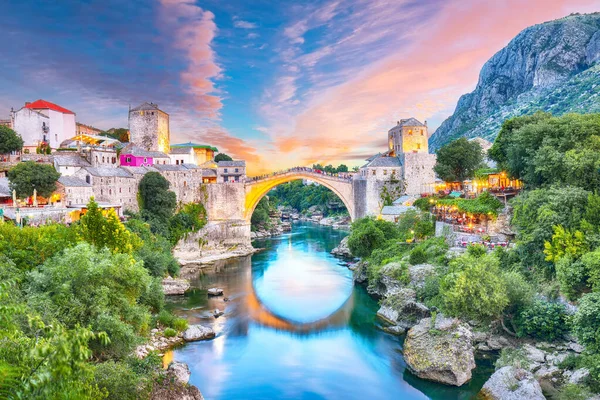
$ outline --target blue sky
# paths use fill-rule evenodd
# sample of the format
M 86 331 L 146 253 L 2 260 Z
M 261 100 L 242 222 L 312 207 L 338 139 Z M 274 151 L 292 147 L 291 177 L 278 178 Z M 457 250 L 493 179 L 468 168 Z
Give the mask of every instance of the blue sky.
M 172 142 L 191 140 L 211 144 L 253 164 L 251 170 L 258 171 L 321 162 L 359 164 L 367 155 L 385 146 L 386 132 L 397 119 L 413 116 L 428 121 L 431 131 L 452 112 L 459 95 L 474 88 L 481 65 L 525 27 L 576 12 L 592 12 L 596 6 L 592 0 L 525 0 L 483 1 L 401 0 L 239 1 L 149 0 L 53 1 L 6 0 L 0 3 L 3 28 L 3 61 L 0 74 L 0 119 L 7 118 L 11 107 L 20 108 L 25 102 L 43 98 L 75 111 L 78 121 L 104 129 L 127 126 L 127 106 L 152 100 L 171 115 Z

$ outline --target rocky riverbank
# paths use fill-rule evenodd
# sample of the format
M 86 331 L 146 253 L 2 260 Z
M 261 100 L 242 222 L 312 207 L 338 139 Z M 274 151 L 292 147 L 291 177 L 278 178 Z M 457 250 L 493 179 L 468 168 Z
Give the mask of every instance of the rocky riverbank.
M 384 331 L 401 336 L 399 340 L 404 340 L 403 353 L 408 368 L 420 378 L 450 385 L 460 386 L 471 379 L 471 372 L 475 367 L 475 358 L 501 357 L 496 364 L 497 369 L 482 389 L 481 397 L 485 399 L 545 399 L 544 394 L 551 396 L 565 385 L 581 383 L 590 374 L 587 369 L 570 367 L 573 363 L 564 362 L 580 356 L 584 349 L 573 337 L 550 343 L 527 338 L 520 338 L 507 334 L 498 321 L 487 324 L 444 317 L 435 307 L 431 308 L 417 301 L 417 293 L 424 289 L 426 278 L 434 274 L 436 266 L 429 264 L 408 265 L 404 279 L 398 279 L 398 273 L 406 267 L 397 262 L 391 262 L 381 267 L 376 280 L 367 280 L 367 261 L 349 262 L 349 267 L 352 271 L 355 283 L 368 284 L 367 291 L 381 301 L 377 315 L 384 323 Z M 345 238 L 331 253 L 347 259 L 352 257 Z M 457 256 L 450 251 L 448 257 Z

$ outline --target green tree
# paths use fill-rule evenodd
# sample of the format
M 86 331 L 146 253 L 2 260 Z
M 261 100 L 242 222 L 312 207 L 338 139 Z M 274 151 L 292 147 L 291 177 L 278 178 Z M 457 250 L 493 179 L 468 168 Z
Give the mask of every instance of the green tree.
M 22 148 L 24 143 L 22 139 L 15 131 L 4 125 L 0 125 L 0 154 L 5 154 L 10 153 L 14 151 L 20 151 Z
M 476 170 L 481 167 L 483 160 L 483 152 L 478 142 L 470 141 L 462 137 L 441 147 L 437 152 L 437 161 L 434 170 L 439 177 L 446 182 L 461 181 L 461 182 L 474 176 Z
M 454 316 L 485 321 L 491 319 L 499 318 L 509 302 L 505 281 L 500 272 L 498 259 L 492 254 L 476 257 L 467 254 L 450 261 L 449 272 L 442 279 L 440 285 L 440 294 L 443 304 L 444 312 Z
M 49 197 L 56 189 L 56 183 L 60 175 L 52 165 L 42 164 L 31 161 L 28 161 L 19 163 L 8 171 L 7 175 L 10 182 L 10 190 L 16 190 L 17 196 L 21 198 L 33 195 L 34 189 L 37 190 L 37 194 L 43 197 Z
M 562 337 L 569 332 L 569 326 L 565 306 L 559 303 L 555 303 L 542 300 L 536 300 L 523 310 L 517 319 L 517 324 L 519 336 L 530 336 L 545 340 L 553 341 Z
M 177 204 L 175 193 L 169 190 L 170 184 L 159 172 L 148 172 L 141 180 L 139 184 L 139 190 L 140 208 L 144 217 L 148 216 L 152 216 L 166 222 L 172 216 Z
M 233 158 L 228 155 L 224 153 L 220 153 L 216 155 L 214 159 L 215 162 L 226 161 L 233 161 Z
M 382 230 L 378 228 L 374 220 L 370 218 L 365 218 L 353 224 L 351 233 L 348 240 L 348 245 L 351 252 L 354 256 L 361 257 L 367 257 L 371 254 L 373 250 L 382 246 L 386 240 L 385 235 Z
M 141 263 L 128 254 L 112 254 L 107 249 L 99 250 L 86 243 L 80 243 L 47 261 L 42 267 L 29 273 L 26 291 L 28 306 L 40 314 L 44 321 L 58 321 L 68 328 L 74 328 L 79 325 L 88 326 L 95 332 L 106 332 L 110 340 L 110 346 L 95 340 L 91 341 L 91 347 L 98 357 L 121 357 L 127 355 L 139 340 L 138 335 L 147 331 L 150 318 L 148 307 L 139 301 L 151 288 L 152 279 Z
M 112 132 L 102 132 L 101 134 L 102 136 L 106 136 L 117 140 L 121 142 L 125 143 L 129 142 L 129 130 L 126 128 L 114 128 L 113 127 Z
M 255 209 L 251 217 L 251 228 L 254 230 L 264 227 L 269 228 L 270 226 L 270 219 L 269 215 L 271 207 L 270 206 L 269 197 L 265 196 L 260 200 Z
M 494 144 L 488 153 L 490 157 L 498 163 L 500 167 L 508 171 L 511 176 L 522 179 L 529 187 L 539 187 L 557 184 L 577 186 L 591 191 L 600 189 L 600 175 L 598 171 L 600 167 L 600 114 L 569 114 L 554 118 L 549 114 L 537 113 L 533 116 L 517 117 L 505 122 Z
M 128 253 L 130 254 L 142 246 L 142 241 L 134 234 L 128 230 L 121 222 L 113 209 L 107 210 L 105 217 L 92 196 L 87 206 L 87 213 L 81 218 L 78 232 L 81 239 L 91 244 L 95 245 L 98 249 L 107 248 L 115 253 Z

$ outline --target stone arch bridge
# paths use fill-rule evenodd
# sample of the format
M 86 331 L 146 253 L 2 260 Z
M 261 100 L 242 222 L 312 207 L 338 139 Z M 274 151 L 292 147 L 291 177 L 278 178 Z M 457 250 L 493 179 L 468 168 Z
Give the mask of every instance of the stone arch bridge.
M 349 176 L 327 174 L 310 168 L 298 167 L 276 173 L 248 179 L 244 182 L 239 182 L 205 185 L 204 199 L 201 200 L 205 206 L 209 223 L 203 231 L 204 238 L 211 243 L 218 243 L 223 246 L 233 246 L 250 243 L 250 221 L 252 214 L 258 203 L 270 190 L 281 184 L 300 179 L 308 179 L 318 183 L 332 190 L 340 199 L 346 207 L 352 220 L 359 218 L 371 213 L 367 208 L 367 183 L 365 179 L 354 179 Z

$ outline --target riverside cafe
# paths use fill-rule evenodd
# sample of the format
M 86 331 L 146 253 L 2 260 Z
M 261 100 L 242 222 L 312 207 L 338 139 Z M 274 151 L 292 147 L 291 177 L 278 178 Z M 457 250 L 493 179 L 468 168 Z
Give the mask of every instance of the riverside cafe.
M 428 188 L 427 192 L 442 195 L 449 195 L 453 197 L 460 197 L 473 198 L 484 191 L 488 191 L 497 197 L 506 199 L 514 196 L 522 190 L 523 184 L 521 180 L 509 178 L 507 172 L 492 170 L 478 172 L 476 178 L 472 180 L 466 180 L 462 182 L 445 182 L 438 179 Z

